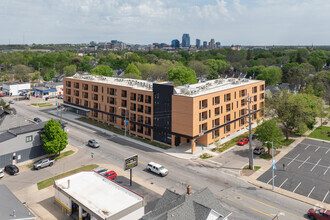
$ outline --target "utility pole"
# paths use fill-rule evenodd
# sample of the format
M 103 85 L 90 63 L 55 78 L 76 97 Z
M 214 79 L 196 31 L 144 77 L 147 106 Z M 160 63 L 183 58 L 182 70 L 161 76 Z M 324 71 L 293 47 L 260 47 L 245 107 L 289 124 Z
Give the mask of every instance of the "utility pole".
M 252 130 L 251 123 L 252 125 L 251 120 L 251 110 L 250 105 L 252 101 L 251 102 L 252 98 L 248 93 L 248 97 L 246 99 L 248 103 L 248 110 L 249 126 L 249 169 L 254 170 L 253 160 L 253 156 L 252 141 Z

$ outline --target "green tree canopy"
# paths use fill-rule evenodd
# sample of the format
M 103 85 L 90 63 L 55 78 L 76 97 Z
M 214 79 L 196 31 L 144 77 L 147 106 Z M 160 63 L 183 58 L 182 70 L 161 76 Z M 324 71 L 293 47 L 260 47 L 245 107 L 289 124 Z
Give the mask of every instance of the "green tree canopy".
M 216 79 L 220 76 L 218 75 L 224 73 L 228 66 L 227 62 L 222 60 L 209 59 L 205 61 L 205 64 L 209 67 L 210 71 L 209 76 L 208 74 L 208 79 Z
M 3 109 L 5 111 L 10 111 L 11 110 L 10 105 L 11 104 L 7 104 L 2 98 L 0 101 L 0 105 Z
M 266 144 L 265 142 L 273 142 L 273 145 L 274 149 L 281 147 L 281 142 L 285 137 L 283 133 L 279 127 L 278 126 L 275 120 L 271 119 L 272 120 L 264 120 L 263 123 L 256 128 L 256 133 L 258 133 L 257 139 L 261 141 L 264 144 L 262 145 L 266 145 L 268 149 L 268 153 L 270 154 L 270 152 L 271 144 L 269 143 Z
M 204 64 L 203 63 L 203 62 L 197 60 L 193 60 L 188 63 L 188 67 L 194 70 L 196 74 L 197 77 L 206 76 L 208 76 L 210 72 L 210 69 Z
M 281 83 L 282 73 L 281 69 L 278 67 L 269 67 L 271 68 L 266 68 L 262 70 L 262 71 L 257 77 L 258 80 L 265 80 L 266 85 L 277 85 L 275 84 Z
M 110 76 L 110 77 L 114 75 L 114 73 L 112 69 L 108 66 L 104 65 L 100 65 L 96 67 L 91 70 L 90 73 L 93 74 L 97 75 Z
M 61 126 L 61 122 L 58 122 L 53 119 L 51 119 L 44 125 L 44 129 L 45 133 L 41 135 L 41 138 L 43 143 L 43 147 L 47 154 L 58 154 L 63 150 L 65 149 L 68 144 L 68 140 L 67 133 L 62 130 Z
M 127 74 L 131 74 L 141 76 L 141 73 L 136 66 L 137 65 L 131 64 L 127 66 L 125 70 L 125 75 Z
M 72 64 L 74 65 L 65 66 L 63 69 L 63 73 L 67 76 L 73 76 L 76 72 L 76 65 Z
M 193 84 L 197 83 L 197 79 L 196 76 L 195 71 L 187 67 L 181 66 L 177 67 L 170 67 L 167 73 L 168 76 L 170 81 L 177 82 L 178 82 L 183 85 L 189 83 L 189 84 Z
M 257 77 L 262 71 L 265 67 L 266 66 L 260 65 L 258 66 L 253 66 L 249 68 L 248 67 L 247 73 L 247 77 Z

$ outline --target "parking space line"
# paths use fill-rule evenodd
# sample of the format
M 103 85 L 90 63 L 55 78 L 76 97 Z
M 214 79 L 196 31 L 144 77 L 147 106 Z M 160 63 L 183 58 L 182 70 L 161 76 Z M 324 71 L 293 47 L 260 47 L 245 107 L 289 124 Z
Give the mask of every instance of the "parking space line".
M 322 201 L 323 202 L 324 202 L 326 198 L 329 193 L 329 190 L 324 197 Z
M 320 158 L 319 160 L 314 166 L 311 170 L 312 172 L 313 170 L 318 164 L 321 160 Z
M 287 166 L 288 166 L 301 154 L 299 154 L 294 158 L 292 160 Z
M 299 169 L 310 157 L 310 156 L 298 167 Z
M 280 189 L 281 187 L 288 179 L 287 177 L 286 179 L 279 187 Z
M 330 148 L 329 148 L 326 153 L 327 154 L 330 150 Z
M 319 145 L 315 151 L 316 152 L 319 150 L 320 146 Z
M 299 186 L 300 186 L 301 182 L 300 182 L 294 190 L 293 193 L 296 191 Z
M 323 175 L 325 175 L 330 167 L 330 165 L 326 170 Z
M 304 149 L 307 150 L 308 149 L 310 145 L 306 145 L 308 146 Z
M 273 178 L 272 178 L 267 182 L 268 185 L 269 183 Z M 278 175 L 275 175 L 274 177 L 275 180 L 275 177 Z
M 311 193 L 312 193 L 315 188 L 315 185 L 310 192 L 307 197 L 309 197 Z

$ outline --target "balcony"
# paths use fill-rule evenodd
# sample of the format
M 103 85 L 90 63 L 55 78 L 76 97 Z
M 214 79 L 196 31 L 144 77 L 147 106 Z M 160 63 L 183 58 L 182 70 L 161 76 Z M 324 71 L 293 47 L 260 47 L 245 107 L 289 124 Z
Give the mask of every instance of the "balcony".
M 88 85 L 83 85 L 83 90 L 86 90 L 84 91 L 88 90 Z
M 79 97 L 79 92 L 77 91 L 73 94 L 78 97 Z
M 131 117 L 130 120 L 135 122 L 136 121 L 136 117 Z
M 117 90 L 115 89 L 110 89 L 110 95 L 117 95 Z
M 143 113 L 143 107 L 139 107 L 138 110 L 138 112 Z
M 98 86 L 94 86 L 92 91 L 94 92 L 98 92 Z
M 138 102 L 143 102 L 144 96 L 142 95 L 138 95 Z
M 88 93 L 83 93 L 83 98 L 88 99 Z
M 143 134 L 143 129 L 137 129 L 137 132 Z
M 121 94 L 122 97 L 126 98 L 127 96 L 127 91 L 123 90 Z
M 66 86 L 69 87 L 71 87 L 71 82 L 66 82 Z
M 98 101 L 98 95 L 94 95 L 92 99 L 93 100 Z
M 150 104 L 151 104 L 151 96 L 146 96 L 145 103 Z
M 214 104 L 216 105 L 220 104 L 220 97 L 215 97 Z
M 79 89 L 79 83 L 75 83 L 74 86 L 74 88 Z
M 132 93 L 130 99 L 132 101 L 136 101 L 136 94 L 134 93 Z
M 130 109 L 132 111 L 136 111 L 136 106 L 131 106 Z
M 127 102 L 126 101 L 122 101 L 121 103 L 121 107 L 127 107 Z
M 145 123 L 147 125 L 151 125 L 151 120 L 146 120 Z

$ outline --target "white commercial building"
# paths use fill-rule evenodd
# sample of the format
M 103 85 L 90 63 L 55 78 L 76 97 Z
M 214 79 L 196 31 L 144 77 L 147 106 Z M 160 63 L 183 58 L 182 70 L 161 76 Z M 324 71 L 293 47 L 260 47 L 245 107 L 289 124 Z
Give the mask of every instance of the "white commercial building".
M 12 96 L 19 95 L 21 90 L 26 90 L 31 88 L 30 83 L 24 83 L 14 82 L 11 82 L 7 83 L 3 83 L 3 92 L 7 95 Z
M 110 180 L 103 176 L 93 171 L 84 171 L 55 181 L 54 185 L 55 189 L 55 201 L 62 206 L 62 211 L 67 213 L 67 215 L 78 215 L 80 220 L 87 216 L 88 219 L 96 220 L 109 220 L 120 219 L 127 220 L 140 219 L 144 214 L 144 198 L 140 195 L 114 181 Z

